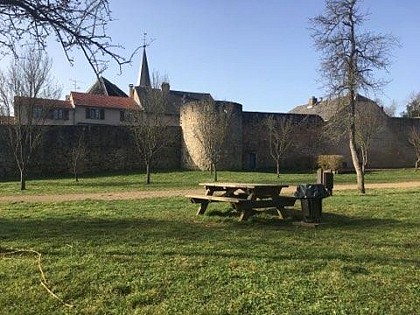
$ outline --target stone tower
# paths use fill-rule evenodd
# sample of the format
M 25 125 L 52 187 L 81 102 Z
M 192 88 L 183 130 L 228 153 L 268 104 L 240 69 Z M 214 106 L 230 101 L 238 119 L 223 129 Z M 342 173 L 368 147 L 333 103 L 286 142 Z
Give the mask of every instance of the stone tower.
M 206 170 L 210 168 L 203 152 L 202 146 L 198 140 L 195 131 L 195 126 L 203 122 L 201 118 L 201 108 L 203 104 L 199 102 L 190 102 L 182 105 L 180 112 L 180 122 L 183 137 L 181 155 L 181 167 L 188 169 L 193 169 Z M 215 101 L 214 106 L 222 106 L 232 112 L 221 158 L 218 168 L 220 170 L 226 169 L 233 170 L 238 170 L 242 168 L 242 105 L 233 102 Z

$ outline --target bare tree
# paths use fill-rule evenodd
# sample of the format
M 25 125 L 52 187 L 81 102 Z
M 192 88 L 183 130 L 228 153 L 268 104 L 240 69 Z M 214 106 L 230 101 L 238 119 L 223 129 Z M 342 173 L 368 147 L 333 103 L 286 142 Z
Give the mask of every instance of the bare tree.
M 355 136 L 356 142 L 360 152 L 362 172 L 365 174 L 366 166 L 367 168 L 370 147 L 374 138 L 383 127 L 385 122 L 384 112 L 378 110 L 377 106 L 374 104 L 367 104 L 364 106 L 357 106 L 355 116 Z
M 81 166 L 86 156 L 88 151 L 87 148 L 85 141 L 85 127 L 82 127 L 82 129 L 78 129 L 76 132 L 74 140 L 75 140 L 71 149 L 71 166 L 75 181 L 77 182 L 79 181 L 79 177 Z
M 398 109 L 398 104 L 396 100 L 392 100 L 390 104 L 388 105 L 383 105 L 383 107 L 384 113 L 390 117 L 396 117 L 397 107 Z
M 412 93 L 408 102 L 406 106 L 406 110 L 402 113 L 402 116 L 408 118 L 420 118 L 420 93 Z
M 147 87 L 143 88 L 141 100 L 142 109 L 137 110 L 130 112 L 127 118 L 127 125 L 130 130 L 134 140 L 136 148 L 143 159 L 146 167 L 146 184 L 150 184 L 151 180 L 151 169 L 157 154 L 173 140 L 166 129 L 167 124 L 165 120 L 165 113 L 168 106 L 168 97 L 167 93 L 159 89 L 159 84 L 161 80 L 159 76 L 154 73 L 152 87 Z
M 214 181 L 218 181 L 218 175 L 217 173 L 218 165 L 222 157 L 223 150 L 226 140 L 228 134 L 229 126 L 233 113 L 232 109 L 223 102 L 215 102 L 211 99 L 203 100 L 199 103 L 200 109 L 196 123 L 193 128 L 194 135 L 200 144 L 203 151 L 203 155 L 208 160 L 210 170 L 213 171 Z
M 50 74 L 52 62 L 42 51 L 32 49 L 28 49 L 23 58 L 14 60 L 7 71 L 0 73 L 0 105 L 1 111 L 7 118 L 7 123 L 9 134 L 9 143 L 15 159 L 18 168 L 20 172 L 20 190 L 26 190 L 26 176 L 34 153 L 42 141 L 45 130 L 44 123 L 49 113 L 48 103 L 44 103 L 38 98 L 49 99 L 57 99 L 61 93 L 61 89 L 52 80 Z
M 19 0 L 0 0 L 0 54 L 7 54 L 12 53 L 17 56 L 20 47 L 28 42 L 35 42 L 39 49 L 45 50 L 47 43 L 47 39 L 50 35 L 55 37 L 56 41 L 61 45 L 69 62 L 73 63 L 72 51 L 76 48 L 80 49 L 96 73 L 100 73 L 106 68 L 107 62 L 103 57 L 108 57 L 117 62 L 120 66 L 128 61 L 114 51 L 120 46 L 112 44 L 111 38 L 107 35 L 107 28 L 112 19 L 108 0 L 39 0 L 35 1 Z
M 292 138 L 295 131 L 295 125 L 292 118 L 285 116 L 277 116 L 271 115 L 266 119 L 265 124 L 268 130 L 269 135 L 270 155 L 274 160 L 276 164 L 276 171 L 277 177 L 280 177 L 280 166 L 281 162 L 285 157 L 287 153 L 292 146 L 293 143 Z
M 410 130 L 408 140 L 409 142 L 414 148 L 416 156 L 415 168 L 417 171 L 420 167 L 420 129 L 418 126 L 417 128 L 413 126 Z
M 365 180 L 358 154 L 356 139 L 356 107 L 357 97 L 359 92 L 379 89 L 387 83 L 385 80 L 375 79 L 373 75 L 373 69 L 386 70 L 390 64 L 391 48 L 399 43 L 392 35 L 376 34 L 363 30 L 362 26 L 368 15 L 360 12 L 359 4 L 363 0 L 326 0 L 326 8 L 323 14 L 311 19 L 312 29 L 312 37 L 318 50 L 323 54 L 321 65 L 321 72 L 326 81 L 326 86 L 331 96 L 341 97 L 345 101 L 344 105 L 349 107 L 348 116 L 345 120 L 347 130 L 352 161 L 357 175 L 358 190 L 365 194 Z

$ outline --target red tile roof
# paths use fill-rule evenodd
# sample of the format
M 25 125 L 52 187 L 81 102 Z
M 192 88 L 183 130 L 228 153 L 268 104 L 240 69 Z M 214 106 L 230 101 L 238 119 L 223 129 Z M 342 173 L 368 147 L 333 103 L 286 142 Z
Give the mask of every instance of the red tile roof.
M 128 97 L 107 96 L 76 92 L 71 92 L 70 98 L 75 106 L 96 107 L 102 108 L 119 109 L 139 109 L 139 107 L 132 98 Z
M 72 109 L 73 107 L 70 101 L 66 100 L 45 99 L 43 98 L 34 98 L 18 96 L 15 96 L 14 101 L 16 106 L 17 105 L 24 105 L 37 106 L 51 108 L 59 108 Z

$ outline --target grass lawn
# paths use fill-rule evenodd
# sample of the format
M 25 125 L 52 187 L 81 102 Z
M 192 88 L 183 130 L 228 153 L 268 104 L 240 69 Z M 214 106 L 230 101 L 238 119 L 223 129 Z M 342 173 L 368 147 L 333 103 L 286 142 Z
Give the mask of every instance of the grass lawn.
M 414 189 L 370 191 L 362 197 L 356 192 L 338 192 L 331 198 L 325 199 L 323 221 L 327 223 L 316 229 L 297 227 L 268 214 L 255 215 L 248 222 L 238 222 L 236 216 L 223 204 L 212 204 L 205 216 L 195 216 L 196 207 L 183 198 L 163 198 L 122 201 L 86 201 L 55 203 L 28 203 L 0 204 L 0 314 L 416 314 L 420 306 L 420 191 Z M 31 249 L 39 252 L 48 287 L 60 298 L 74 307 L 69 308 L 50 295 L 41 284 L 36 255 L 32 253 L 9 253 L 17 249 Z
M 161 190 L 185 188 L 197 188 L 198 183 L 212 181 L 212 177 L 209 172 L 197 171 L 176 171 L 156 173 L 152 175 L 152 182 L 149 186 L 145 184 L 145 175 L 137 172 L 108 174 L 100 175 L 85 175 L 81 177 L 80 182 L 76 183 L 71 177 L 58 179 L 54 178 L 38 179 L 27 180 L 27 191 L 19 192 L 19 183 L 16 178 L 14 181 L 0 181 L 0 196 L 22 194 L 26 195 L 37 194 L 54 194 L 112 192 L 117 192 L 141 190 Z M 314 183 L 316 180 L 316 172 L 299 174 L 293 173 L 281 174 L 281 178 L 277 178 L 275 173 L 251 172 L 233 172 L 223 171 L 219 173 L 219 181 L 242 182 L 274 182 L 295 185 L 301 183 Z M 420 181 L 420 172 L 416 172 L 412 169 L 397 169 L 395 170 L 384 170 L 370 171 L 366 176 L 366 183 Z M 336 174 L 333 181 L 337 184 L 352 184 L 356 183 L 356 178 L 355 174 Z

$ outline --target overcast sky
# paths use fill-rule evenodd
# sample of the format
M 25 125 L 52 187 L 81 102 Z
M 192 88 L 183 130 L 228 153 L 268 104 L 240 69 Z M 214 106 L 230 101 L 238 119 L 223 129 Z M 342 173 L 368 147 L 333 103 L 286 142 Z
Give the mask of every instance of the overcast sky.
M 139 1 L 125 0 L 109 0 L 115 21 L 109 25 L 109 33 L 115 42 L 124 45 L 126 56 L 142 43 L 144 31 L 148 33 L 148 39 L 155 39 L 147 50 L 150 69 L 168 77 L 172 89 L 196 92 L 209 92 L 217 99 L 239 102 L 248 111 L 286 112 L 298 105 L 305 104 L 310 96 L 324 97 L 319 74 L 319 55 L 315 50 L 310 35 L 308 19 L 323 12 L 324 0 L 143 0 Z M 378 97 L 388 106 L 394 99 L 402 108 L 412 92 L 420 90 L 419 76 L 420 70 L 419 44 L 420 40 L 420 0 L 366 0 L 361 3 L 364 10 L 369 10 L 371 15 L 365 26 L 374 32 L 391 33 L 398 38 L 403 46 L 394 51 L 395 59 L 387 77 L 391 82 Z M 54 62 L 54 76 L 63 85 L 65 95 L 75 88 L 84 92 L 96 79 L 87 63 L 81 58 L 76 59 L 76 65 L 70 68 L 58 46 L 51 45 L 48 51 Z M 129 83 L 136 83 L 142 55 L 137 54 L 132 65 L 124 67 L 123 74 L 119 75 L 115 65 L 104 73 L 105 77 L 127 92 Z

